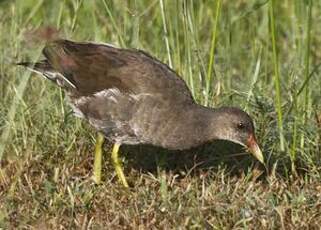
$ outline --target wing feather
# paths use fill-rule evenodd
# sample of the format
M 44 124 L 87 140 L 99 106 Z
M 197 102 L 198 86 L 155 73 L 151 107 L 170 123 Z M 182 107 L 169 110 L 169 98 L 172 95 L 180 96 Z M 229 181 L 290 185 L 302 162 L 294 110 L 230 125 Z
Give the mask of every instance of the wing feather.
M 162 99 L 173 98 L 181 102 L 193 102 L 192 96 L 185 82 L 172 70 L 165 64 L 159 61 L 143 51 L 130 49 L 122 49 L 103 44 L 85 43 L 78 43 L 65 40 L 59 40 L 49 44 L 45 47 L 43 52 L 48 61 L 55 70 L 60 73 L 76 86 L 78 93 L 82 96 L 91 95 L 102 90 L 112 88 L 117 88 L 122 92 L 135 94 L 139 94 L 143 93 L 159 95 Z

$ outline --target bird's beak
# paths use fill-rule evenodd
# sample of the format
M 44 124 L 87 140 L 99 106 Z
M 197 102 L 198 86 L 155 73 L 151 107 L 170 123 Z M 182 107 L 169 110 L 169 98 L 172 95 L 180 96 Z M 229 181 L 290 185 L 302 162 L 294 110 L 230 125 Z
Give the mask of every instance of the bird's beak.
M 263 164 L 264 164 L 264 158 L 262 152 L 259 147 L 256 140 L 255 136 L 252 134 L 251 134 L 248 139 L 247 142 L 247 146 L 250 153 L 258 160 Z

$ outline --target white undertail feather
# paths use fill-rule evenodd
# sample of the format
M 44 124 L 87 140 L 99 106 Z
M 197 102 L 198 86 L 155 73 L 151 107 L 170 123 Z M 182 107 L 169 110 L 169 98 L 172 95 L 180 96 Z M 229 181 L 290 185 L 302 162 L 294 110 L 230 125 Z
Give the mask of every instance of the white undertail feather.
M 63 82 L 65 82 L 70 86 L 75 89 L 76 89 L 76 86 L 71 82 L 64 76 L 61 73 L 57 72 L 46 71 L 42 73 L 44 74 L 43 75 L 49 79 L 52 80 L 56 81 L 59 86 L 63 86 L 64 85 Z
M 26 66 L 26 68 L 30 71 L 40 75 L 46 79 L 48 78 L 44 75 L 44 73 L 34 69 L 31 67 Z
M 42 76 L 47 79 L 51 80 L 56 81 L 59 86 L 63 86 L 64 85 L 60 82 L 62 81 L 66 82 L 68 85 L 75 89 L 76 89 L 76 86 L 71 82 L 64 76 L 60 73 L 58 72 L 48 71 L 44 71 L 42 72 L 38 70 L 36 70 L 31 67 L 28 67 L 27 65 L 27 69 L 33 72 Z
M 76 86 L 71 82 L 64 76 L 60 73 L 56 72 L 51 72 L 49 73 L 55 74 L 56 79 L 62 78 L 60 79 L 63 79 L 66 83 L 67 81 L 68 85 L 75 89 L 76 89 Z

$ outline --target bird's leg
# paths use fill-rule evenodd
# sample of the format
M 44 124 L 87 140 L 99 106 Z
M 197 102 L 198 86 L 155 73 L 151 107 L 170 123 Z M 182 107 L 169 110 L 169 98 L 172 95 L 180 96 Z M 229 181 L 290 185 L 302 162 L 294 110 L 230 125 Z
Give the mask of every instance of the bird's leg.
M 120 144 L 116 143 L 115 143 L 112 150 L 112 156 L 111 154 L 112 161 L 114 165 L 118 178 L 123 185 L 123 186 L 127 188 L 129 187 L 123 172 L 122 166 L 118 155 Z
M 98 132 L 96 139 L 95 150 L 94 163 L 94 167 L 93 178 L 96 184 L 100 184 L 101 180 L 102 162 L 102 149 L 104 141 L 104 137 L 102 133 Z

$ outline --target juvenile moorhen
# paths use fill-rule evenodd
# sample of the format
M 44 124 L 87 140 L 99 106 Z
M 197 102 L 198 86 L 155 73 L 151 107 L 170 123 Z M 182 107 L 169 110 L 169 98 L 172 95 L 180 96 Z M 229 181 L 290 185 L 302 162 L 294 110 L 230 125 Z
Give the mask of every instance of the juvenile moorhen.
M 128 187 L 118 156 L 118 151 L 121 144 L 149 144 L 173 150 L 179 150 L 188 149 L 218 139 L 231 141 L 246 147 L 260 162 L 264 162 L 262 153 L 256 141 L 253 122 L 250 116 L 240 109 L 232 107 L 224 107 L 215 109 L 196 104 L 185 82 L 172 70 L 166 65 L 143 51 L 134 49 L 123 49 L 104 44 L 87 43 L 79 43 L 66 40 L 56 40 L 47 44 L 43 50 L 45 59 L 35 63 L 25 62 L 18 63 L 42 75 L 67 91 L 70 104 L 76 116 L 86 119 L 96 129 L 100 132 L 96 143 L 94 169 L 95 182 L 100 183 L 102 145 L 105 137 L 115 143 L 112 152 L 112 159 L 119 179 L 125 187 Z

